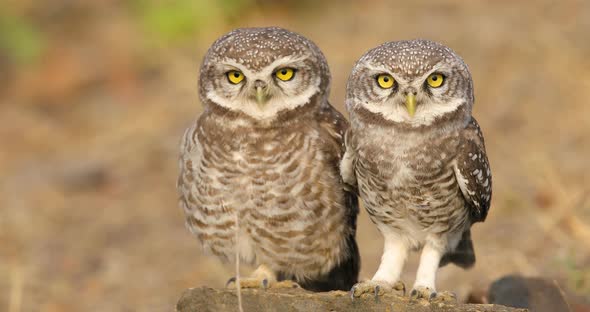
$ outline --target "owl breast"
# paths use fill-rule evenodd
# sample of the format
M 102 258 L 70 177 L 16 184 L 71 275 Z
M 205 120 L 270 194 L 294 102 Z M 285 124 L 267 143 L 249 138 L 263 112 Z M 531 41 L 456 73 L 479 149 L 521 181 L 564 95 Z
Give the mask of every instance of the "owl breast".
M 456 149 L 459 143 L 457 133 L 443 137 L 427 136 L 423 134 L 419 136 L 401 134 L 397 136 L 381 136 L 382 139 L 377 142 L 364 139 L 359 140 L 364 145 L 359 151 L 355 166 L 359 189 L 366 208 L 372 220 L 381 228 L 394 232 L 403 237 L 415 248 L 419 248 L 430 235 L 440 236 L 461 231 L 468 225 L 468 212 L 453 170 Z
M 345 244 L 344 240 L 348 233 L 344 195 L 335 166 L 336 158 L 322 148 L 318 131 L 312 126 L 303 123 L 289 128 L 250 129 L 232 129 L 231 133 L 224 132 L 228 127 L 208 127 L 207 123 L 194 131 L 201 148 L 193 148 L 191 152 L 191 171 L 195 175 L 187 201 L 187 223 L 202 243 L 205 249 L 223 258 L 234 257 L 237 249 L 245 261 L 263 263 L 276 270 L 303 278 L 325 273 L 339 261 Z M 235 231 L 239 228 L 239 234 L 236 241 Z

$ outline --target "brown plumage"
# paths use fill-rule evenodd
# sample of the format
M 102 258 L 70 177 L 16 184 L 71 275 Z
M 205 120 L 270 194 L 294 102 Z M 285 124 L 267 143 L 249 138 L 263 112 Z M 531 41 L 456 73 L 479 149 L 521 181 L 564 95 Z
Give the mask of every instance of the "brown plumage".
M 383 289 L 391 288 L 398 281 L 409 250 L 423 248 L 412 296 L 429 298 L 435 295 L 435 276 L 437 267 L 453 263 L 465 268 L 471 267 L 475 262 L 470 230 L 472 223 L 485 221 L 491 200 L 491 176 L 482 134 L 478 124 L 471 114 L 474 99 L 471 75 L 461 58 L 448 48 L 430 41 L 414 40 L 386 43 L 368 52 L 355 65 L 347 86 L 347 107 L 351 116 L 351 128 L 347 134 L 346 151 L 342 165 L 343 180 L 356 187 L 370 216 L 385 238 L 384 255 L 379 269 L 371 281 L 354 286 L 354 294 L 372 291 L 377 286 Z M 379 84 L 384 75 L 395 83 Z
M 339 171 L 339 162 L 344 151 L 342 137 L 348 126 L 346 120 L 327 101 L 330 78 L 326 61 L 317 46 L 301 36 L 279 28 L 238 29 L 219 39 L 209 51 L 201 69 L 199 94 L 206 110 L 186 132 L 181 143 L 180 175 L 178 181 L 181 205 L 185 212 L 188 227 L 201 242 L 205 250 L 223 259 L 233 259 L 236 250 L 244 261 L 261 265 L 252 278 L 255 282 L 265 280 L 272 282 L 291 278 L 310 290 L 348 289 L 356 282 L 359 268 L 359 257 L 355 239 L 358 205 L 356 196 L 344 190 Z M 237 84 L 228 81 L 227 71 L 241 71 L 245 78 Z M 277 71 L 283 68 L 293 69 L 294 77 L 286 81 L 278 79 Z M 235 216 L 238 216 L 240 233 L 235 240 Z

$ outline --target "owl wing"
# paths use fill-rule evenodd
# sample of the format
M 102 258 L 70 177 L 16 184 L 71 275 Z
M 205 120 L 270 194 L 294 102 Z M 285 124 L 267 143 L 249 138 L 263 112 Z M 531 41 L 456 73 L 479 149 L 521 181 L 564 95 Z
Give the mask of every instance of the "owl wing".
M 349 124 L 342 114 L 335 109 L 328 103 L 320 109 L 320 124 L 324 131 L 332 138 L 333 143 L 337 144 L 339 150 L 337 167 L 344 184 L 345 190 L 352 193 L 357 194 L 356 185 L 356 178 L 354 173 L 353 162 L 354 157 L 352 155 L 351 149 L 348 148 L 347 144 L 350 140 L 351 133 L 349 128 Z
M 346 154 L 345 136 L 348 132 L 349 126 L 348 122 L 341 113 L 328 103 L 325 103 L 320 110 L 318 118 L 323 138 L 326 143 L 325 147 L 331 149 L 331 154 L 337 155 L 332 164 L 341 177 L 343 177 L 341 170 L 341 163 Z M 351 187 L 344 179 L 343 187 L 346 194 L 347 205 L 350 211 L 351 220 L 356 220 L 356 216 L 358 213 L 358 201 L 355 188 Z
M 338 151 L 338 157 L 336 165 L 345 185 L 345 189 L 348 191 L 353 191 L 356 179 L 350 174 L 354 175 L 352 168 L 352 160 L 348 153 L 346 153 L 346 136 L 350 136 L 348 121 L 344 118 L 342 114 L 335 109 L 328 103 L 321 107 L 320 114 L 320 125 L 323 131 L 331 142 L 332 147 L 331 148 Z M 342 167 L 342 162 L 346 162 L 347 166 Z
M 326 136 L 332 148 L 339 150 L 338 157 L 340 158 L 344 152 L 344 146 L 343 141 L 344 135 L 348 127 L 348 123 L 341 113 L 328 103 L 322 106 L 319 112 L 318 120 L 322 131 Z
M 354 151 L 350 145 L 352 134 L 351 130 L 349 129 L 345 132 L 344 140 L 344 144 L 345 152 L 342 158 L 340 165 L 340 173 L 343 181 L 349 190 L 354 192 L 358 194 L 358 189 L 356 176 L 354 167 L 355 161 Z
M 461 143 L 458 150 L 456 161 L 454 168 L 456 178 L 460 187 L 463 196 L 470 210 L 471 218 L 471 222 L 484 222 L 490 207 L 492 192 L 492 178 L 489 164 L 486 153 L 483 135 L 479 126 L 476 120 L 473 117 L 461 134 Z
M 348 248 L 347 256 L 327 274 L 313 282 L 313 285 L 306 285 L 312 289 L 347 289 L 358 281 L 358 273 L 360 269 L 360 256 L 358 246 L 355 239 L 359 209 L 358 198 L 356 194 L 347 188 L 346 184 L 342 183 L 344 191 L 344 197 L 348 222 L 349 233 L 346 239 L 346 244 Z M 340 170 L 340 163 L 345 152 L 344 140 L 344 136 L 349 126 L 348 121 L 335 109 L 330 104 L 326 102 L 321 107 L 318 118 L 321 138 L 324 141 L 323 148 L 328 149 L 326 155 L 332 155 L 330 162 L 333 167 L 334 172 L 338 174 Z M 324 285 L 332 285 L 327 287 Z
M 197 137 L 198 122 L 195 122 L 192 126 L 187 129 L 183 135 L 180 146 L 179 168 L 180 170 L 177 182 L 177 188 L 179 195 L 179 203 L 181 207 L 187 215 L 187 222 L 191 223 L 189 215 L 197 208 L 195 198 L 191 191 L 191 187 L 196 184 L 199 177 L 195 171 L 195 167 L 200 163 L 202 151 L 200 143 Z M 189 225 L 189 229 L 193 229 Z

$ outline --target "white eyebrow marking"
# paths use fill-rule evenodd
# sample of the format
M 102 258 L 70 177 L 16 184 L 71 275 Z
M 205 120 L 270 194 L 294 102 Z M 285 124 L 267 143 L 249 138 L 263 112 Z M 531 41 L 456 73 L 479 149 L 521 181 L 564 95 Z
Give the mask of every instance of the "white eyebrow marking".
M 274 61 L 259 71 L 253 71 L 249 69 L 245 66 L 234 59 L 225 59 L 220 62 L 228 66 L 234 67 L 240 70 L 247 77 L 252 77 L 256 76 L 261 77 L 271 75 L 274 70 L 279 67 L 284 66 L 292 65 L 296 63 L 301 62 L 311 56 L 309 55 L 300 55 L 298 56 L 288 56 L 280 58 Z
M 372 72 L 372 74 L 386 73 L 390 74 L 394 78 L 396 82 L 401 83 L 407 84 L 409 82 L 404 79 L 398 76 L 394 73 L 391 70 L 391 69 L 381 65 L 376 65 L 369 63 L 365 63 L 365 68 L 370 69 L 368 70 Z

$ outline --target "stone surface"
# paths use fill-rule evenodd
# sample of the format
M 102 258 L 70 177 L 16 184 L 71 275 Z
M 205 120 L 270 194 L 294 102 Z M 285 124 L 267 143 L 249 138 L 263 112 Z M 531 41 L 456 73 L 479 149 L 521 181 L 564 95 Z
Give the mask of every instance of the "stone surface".
M 496 304 L 500 304 L 515 307 L 526 308 L 536 312 L 551 312 L 555 311 L 566 312 L 571 311 L 563 293 L 556 281 L 535 277 L 526 277 L 515 275 L 509 275 L 495 281 L 490 287 L 488 297 L 488 302 Z
M 453 311 L 464 312 L 523 312 L 529 310 L 511 308 L 499 305 L 485 304 L 465 304 L 431 303 L 425 300 L 412 301 L 407 297 L 389 294 L 380 297 L 378 301 L 371 295 L 365 295 L 352 301 L 348 293 L 341 291 L 336 291 L 324 293 L 314 293 L 299 289 L 270 289 L 266 290 L 246 289 L 241 291 L 243 311 L 247 312 L 254 311 L 303 311 L 307 312 L 316 311 L 330 311 L 339 312 L 354 311 L 359 312 L 370 311 L 421 312 L 449 312 Z M 220 312 L 229 311 L 233 312 L 238 311 L 238 299 L 235 289 L 215 289 L 206 287 L 187 289 L 182 295 L 176 306 L 176 312 L 191 312 L 195 311 L 204 312 L 213 311 Z

